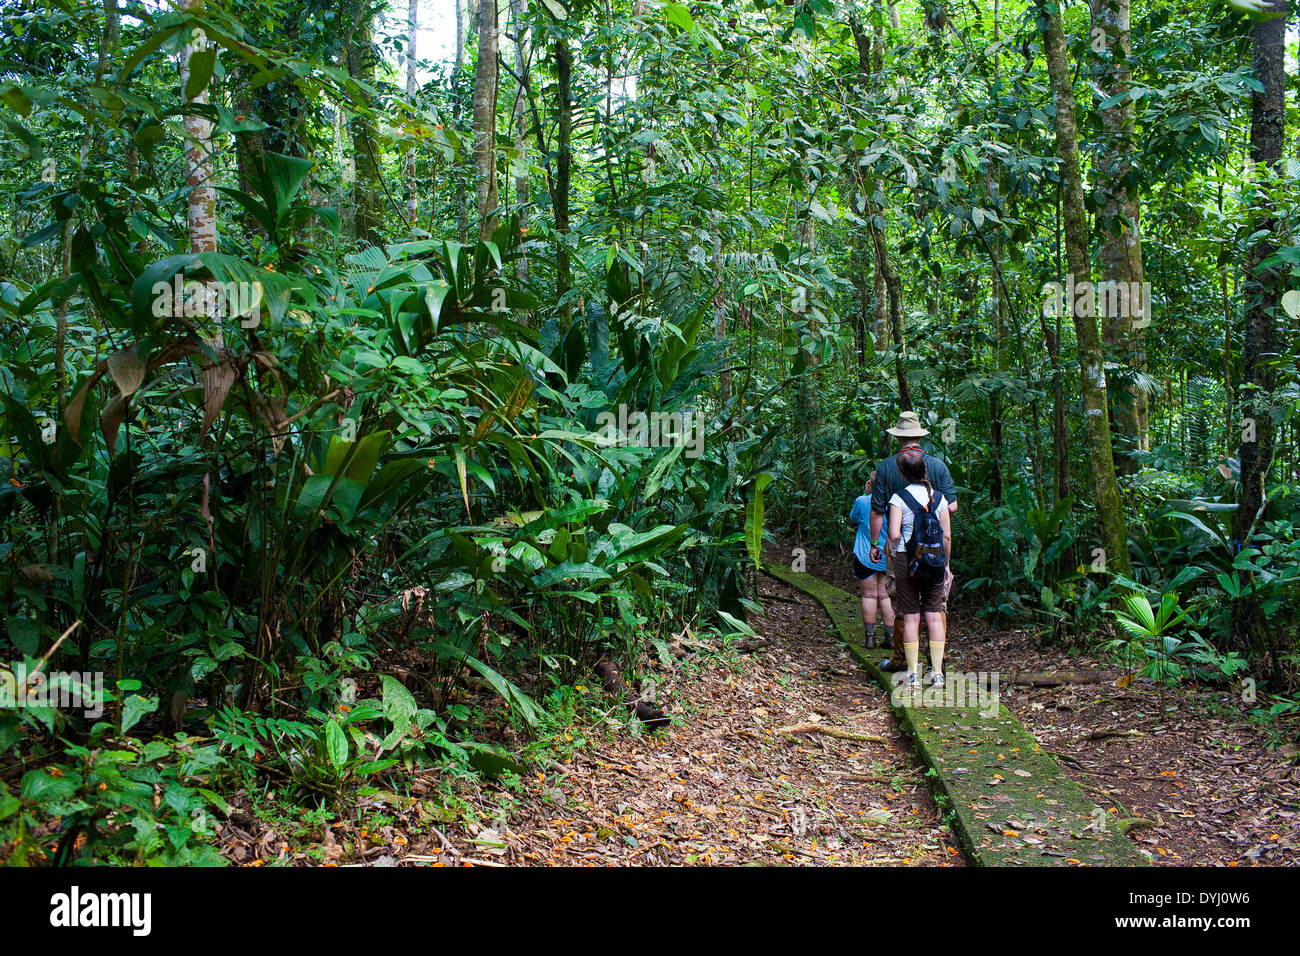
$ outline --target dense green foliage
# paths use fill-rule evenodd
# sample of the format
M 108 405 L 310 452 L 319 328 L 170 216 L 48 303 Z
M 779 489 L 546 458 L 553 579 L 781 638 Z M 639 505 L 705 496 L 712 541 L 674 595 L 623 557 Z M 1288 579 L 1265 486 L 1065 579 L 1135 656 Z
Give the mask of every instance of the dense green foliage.
M 1060 183 L 1036 5 L 913 3 L 865 3 L 502 2 L 495 169 L 501 202 L 486 230 L 475 210 L 474 33 L 456 63 L 426 63 L 415 96 L 405 95 L 406 8 L 357 0 L 211 0 L 203 5 L 19 0 L 0 9 L 0 480 L 1 662 L 105 675 L 110 704 L 98 721 L 55 707 L 0 708 L 0 844 L 8 860 L 214 862 L 208 818 L 231 790 L 271 774 L 303 801 L 330 800 L 415 762 L 491 774 L 521 772 L 483 704 L 489 698 L 522 737 L 547 732 L 573 684 L 604 658 L 631 675 L 676 636 L 743 633 L 763 527 L 839 555 L 846 514 L 876 460 L 894 449 L 885 430 L 902 406 L 921 412 L 960 489 L 956 562 L 960 600 L 1001 622 L 1114 653 L 1158 680 L 1267 681 L 1259 712 L 1293 713 L 1300 679 L 1300 510 L 1294 301 L 1279 309 L 1265 510 L 1246 548 L 1234 539 L 1248 261 L 1258 208 L 1271 209 L 1269 282 L 1289 289 L 1300 274 L 1296 151 L 1289 141 L 1279 175 L 1244 173 L 1254 79 L 1248 18 L 1204 0 L 1133 4 L 1129 67 L 1135 144 L 1122 177 L 1138 200 L 1152 314 L 1140 362 L 1116 349 L 1106 359 L 1113 391 L 1146 396 L 1149 441 L 1115 429 L 1133 569 L 1119 576 L 1099 562 L 1073 329 L 1044 310 L 1044 283 L 1062 279 Z M 1105 205 L 1109 143 L 1086 6 L 1065 4 L 1095 245 L 1125 226 Z M 185 116 L 211 120 L 217 246 L 194 251 Z M 260 289 L 254 319 L 159 306 L 158 287 Z M 631 412 L 695 422 L 702 443 L 611 442 L 603 423 Z M 1247 600 L 1268 624 L 1243 639 L 1229 615 Z M 185 53 L 200 28 L 209 46 Z

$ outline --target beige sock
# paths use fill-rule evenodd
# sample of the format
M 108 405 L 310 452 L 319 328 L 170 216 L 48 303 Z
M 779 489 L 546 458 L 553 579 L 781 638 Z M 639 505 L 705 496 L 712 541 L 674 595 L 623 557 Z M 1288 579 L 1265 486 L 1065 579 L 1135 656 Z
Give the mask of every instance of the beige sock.
M 943 660 L 945 645 L 945 641 L 935 641 L 931 640 L 929 644 L 931 667 L 935 673 L 943 673 Z
M 909 674 L 917 673 L 919 654 L 919 642 L 905 642 L 904 647 L 904 651 L 907 664 L 907 670 Z

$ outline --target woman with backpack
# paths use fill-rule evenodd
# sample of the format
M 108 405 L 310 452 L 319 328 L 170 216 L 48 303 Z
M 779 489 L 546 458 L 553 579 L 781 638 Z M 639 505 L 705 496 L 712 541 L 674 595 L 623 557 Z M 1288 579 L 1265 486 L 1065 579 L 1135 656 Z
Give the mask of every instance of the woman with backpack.
M 920 614 L 925 612 L 932 672 L 931 687 L 944 686 L 943 657 L 945 644 L 944 615 L 946 608 L 945 581 L 949 571 L 952 546 L 950 515 L 944 495 L 933 489 L 928 477 L 924 455 L 919 449 L 906 448 L 897 455 L 896 462 L 900 474 L 909 484 L 891 498 L 889 504 L 888 542 L 895 559 L 895 613 L 903 617 L 904 651 L 907 667 L 906 687 L 919 690 L 921 683 L 918 667 Z
M 850 520 L 857 524 L 852 557 L 852 575 L 860 584 L 861 610 L 865 633 L 864 646 L 871 649 L 877 646 L 877 615 L 883 618 L 884 646 L 892 646 L 894 636 L 895 616 L 886 585 L 886 566 L 883 553 L 886 538 L 884 526 L 880 530 L 879 540 L 873 544 L 870 534 L 871 498 L 874 480 L 874 473 L 867 481 L 863 495 L 856 498 L 850 511 Z M 873 560 L 872 552 L 880 556 L 878 560 Z

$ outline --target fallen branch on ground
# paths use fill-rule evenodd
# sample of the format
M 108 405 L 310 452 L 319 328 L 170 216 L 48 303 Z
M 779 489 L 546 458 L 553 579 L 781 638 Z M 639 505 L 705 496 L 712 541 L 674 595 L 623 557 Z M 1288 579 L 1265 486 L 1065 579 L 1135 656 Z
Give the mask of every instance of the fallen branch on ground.
M 1005 683 L 1011 685 L 1037 687 L 1052 687 L 1071 684 L 1085 684 L 1112 683 L 1122 675 L 1119 671 L 1107 670 L 1080 670 L 1073 671 L 1013 672 L 1005 679 Z
M 1094 742 L 1112 738 L 1137 738 L 1146 737 L 1145 733 L 1135 730 L 1111 729 L 1107 730 L 1096 731 L 1077 739 L 1074 743 L 1089 742 Z
M 777 729 L 777 733 L 792 735 L 807 733 L 819 734 L 842 739 L 867 742 L 889 743 L 888 739 L 877 735 L 870 735 L 857 733 L 832 726 L 828 726 L 813 722 L 802 722 Z

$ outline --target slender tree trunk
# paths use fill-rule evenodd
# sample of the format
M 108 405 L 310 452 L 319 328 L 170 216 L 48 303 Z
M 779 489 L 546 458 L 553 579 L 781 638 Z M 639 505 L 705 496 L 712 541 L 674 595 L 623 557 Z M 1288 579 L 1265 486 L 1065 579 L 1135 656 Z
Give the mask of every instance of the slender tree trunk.
M 187 220 L 190 252 L 196 254 L 217 252 L 217 244 L 212 123 L 206 116 L 187 112 L 184 116 L 187 199 Z M 204 398 L 204 424 L 209 420 L 210 409 L 221 404 L 233 376 L 225 362 L 214 362 L 204 356 L 199 362 Z M 182 50 L 179 73 L 182 96 L 188 104 L 206 105 L 210 102 L 208 83 L 190 95 L 191 60 L 207 48 L 206 36 L 196 29 Z M 219 354 L 225 344 L 218 311 L 215 282 L 204 283 L 199 322 L 206 346 Z M 189 696 L 189 690 L 173 688 L 166 717 L 168 728 L 177 731 L 182 726 Z M 201 13 L 205 0 L 184 0 L 182 8 L 186 13 Z M 204 499 L 200 509 L 206 516 L 209 512 L 206 497 L 212 479 L 210 470 L 203 477 Z M 209 547 L 213 547 L 212 518 L 208 517 Z M 209 457 L 215 457 L 215 450 L 208 444 Z M 216 556 L 214 551 L 209 556 L 215 565 Z
M 987 245 L 991 268 L 990 291 L 993 305 L 992 314 L 994 325 L 993 348 L 993 366 L 1001 379 L 1010 367 L 1009 350 L 1004 339 L 1008 307 L 1004 293 L 1002 267 L 1002 234 L 1000 229 Z M 989 482 L 991 500 L 996 507 L 1002 505 L 1004 492 L 1003 460 L 1004 456 L 1003 415 L 1003 394 L 1000 386 L 989 395 L 990 434 L 992 449 L 992 470 Z M 985 165 L 984 184 L 990 208 L 1000 209 L 1000 184 L 994 162 L 991 156 Z M 1000 12 L 998 0 L 993 1 L 993 42 L 1000 43 Z M 994 61 L 994 79 L 1000 83 L 1000 54 L 996 54 Z
M 906 343 L 904 334 L 903 319 L 901 281 L 889 258 L 886 238 L 883 231 L 873 225 L 871 230 L 874 245 L 877 270 L 877 315 L 879 319 L 883 310 L 883 303 L 887 299 L 889 333 L 893 342 L 897 343 L 899 349 L 895 359 L 895 373 L 898 395 L 899 410 L 913 410 L 913 405 L 906 373 Z M 885 293 L 882 297 L 880 287 L 883 283 Z
M 419 20 L 419 0 L 408 0 L 408 42 L 406 52 L 407 61 L 406 92 L 408 103 L 414 108 L 417 87 L 418 26 Z M 418 222 L 419 203 L 416 179 L 416 148 L 413 144 L 406 155 L 407 215 L 410 226 L 413 230 Z
M 456 45 L 453 72 L 452 92 L 453 98 L 453 115 L 458 131 L 462 113 L 460 93 L 464 67 L 464 55 L 466 47 L 466 12 L 467 0 L 454 0 L 456 24 Z M 456 196 L 458 231 L 458 239 L 462 244 L 468 240 L 468 211 L 465 190 L 455 181 L 458 177 L 453 165 L 453 190 Z
M 383 183 L 379 162 L 377 133 L 368 92 L 354 110 L 349 124 L 356 170 L 353 194 L 355 238 L 365 243 L 377 243 L 381 240 Z M 371 89 L 374 85 L 377 56 L 372 43 L 373 8 L 363 0 L 356 9 L 345 52 L 348 71 L 351 77 Z
M 854 231 L 851 259 L 851 279 L 854 291 L 854 341 L 858 370 L 865 370 L 867 353 L 867 316 L 871 305 L 866 283 L 867 261 L 864 242 L 860 229 Z
M 871 236 L 873 254 L 872 258 L 873 278 L 872 291 L 874 307 L 875 342 L 877 353 L 882 353 L 890 346 L 890 337 L 887 289 L 882 264 L 882 258 L 877 250 L 875 233 L 873 228 Z
M 1278 251 L 1278 219 L 1274 205 L 1275 177 L 1279 176 L 1284 147 L 1286 0 L 1275 0 L 1268 6 L 1279 15 L 1253 24 L 1253 68 L 1263 89 L 1252 93 L 1250 146 L 1251 178 L 1255 185 L 1255 202 L 1250 233 L 1254 238 L 1247 253 L 1243 291 L 1246 305 L 1240 402 L 1243 417 L 1240 450 L 1240 486 L 1232 536 L 1240 549 L 1252 547 L 1255 530 L 1267 504 L 1265 492 L 1274 453 L 1273 397 L 1280 346 L 1275 320 L 1287 275 L 1262 264 Z M 1232 632 L 1237 643 L 1271 653 L 1264 672 L 1269 673 L 1279 665 L 1278 628 L 1268 626 L 1257 601 L 1248 596 L 1232 603 Z
M 806 288 L 797 289 L 793 310 L 798 317 L 792 325 L 798 344 L 798 373 L 796 387 L 797 476 L 802 496 L 799 535 L 813 515 L 818 497 L 821 469 L 815 436 L 821 420 L 817 383 L 821 354 L 808 347 L 817 341 L 817 330 Z M 815 254 L 817 236 L 815 224 L 810 215 L 797 223 L 796 234 L 801 247 L 810 255 Z
M 256 195 L 258 191 L 258 170 L 265 147 L 261 131 L 235 133 L 234 143 L 238 189 L 250 195 Z M 239 68 L 244 81 L 236 83 L 234 95 L 234 110 L 238 116 L 257 113 L 256 99 L 245 85 L 255 70 L 245 65 Z M 261 235 L 264 231 L 263 226 L 249 210 L 243 210 L 241 214 L 241 225 L 246 235 Z
M 713 221 L 713 256 L 712 260 L 714 289 L 713 301 L 714 315 L 714 342 L 723 343 L 723 350 L 720 357 L 726 358 L 725 344 L 727 340 L 726 308 L 723 287 L 724 274 L 720 214 L 715 211 L 710 214 Z M 725 405 L 731 399 L 732 379 L 730 371 L 723 371 L 719 377 L 719 399 Z
M 558 244 L 556 259 L 556 285 L 557 301 L 561 301 L 560 311 L 562 328 L 567 329 L 570 323 L 570 306 L 564 300 L 571 287 L 570 251 L 568 246 L 571 161 L 571 79 L 572 61 L 567 39 L 560 36 L 554 44 L 557 78 L 557 103 L 558 123 L 556 146 L 556 171 L 553 201 L 555 222 Z
M 994 329 L 992 348 L 993 367 L 1002 379 L 1008 371 L 1010 366 L 1006 334 L 1007 303 L 1003 294 L 1001 268 L 1001 244 L 998 238 L 988 244 L 988 251 L 992 268 L 991 282 L 992 314 Z M 993 466 L 989 481 L 990 495 L 993 504 L 999 506 L 1003 503 L 1003 402 L 1001 385 L 989 394 L 990 435 Z M 998 186 L 991 159 L 986 167 L 985 186 L 992 208 L 998 207 Z
M 1108 570 L 1126 574 L 1130 571 L 1126 520 L 1115 472 L 1108 416 L 1108 402 L 1103 348 L 1094 317 L 1085 315 L 1070 302 L 1077 342 L 1085 426 L 1102 547 Z M 1054 129 L 1063 185 L 1062 202 L 1067 264 L 1077 283 L 1091 280 L 1088 246 L 1088 225 L 1081 177 L 1074 94 L 1059 6 L 1038 1 L 1035 11 L 1042 31 L 1054 106 Z
M 1147 398 L 1135 379 L 1143 369 L 1144 328 L 1152 317 L 1138 314 L 1144 277 L 1137 197 L 1125 183 L 1132 170 L 1134 105 L 1128 100 L 1101 111 L 1103 132 L 1096 180 L 1106 196 L 1100 219 L 1106 231 L 1098 252 L 1102 283 L 1122 283 L 1130 290 L 1138 290 L 1138 296 L 1108 297 L 1112 303 L 1128 303 L 1127 314 L 1106 314 L 1102 320 L 1107 351 L 1129 371 L 1130 379 L 1111 388 L 1111 415 L 1119 443 L 1124 450 L 1117 463 L 1124 473 L 1135 473 L 1140 465 L 1136 453 L 1149 450 Z M 1130 0 L 1091 0 L 1091 44 L 1097 87 L 1103 97 L 1119 96 L 1129 90 L 1131 74 L 1126 61 L 1130 51 Z
M 527 233 L 529 215 L 529 175 L 527 161 L 527 123 L 526 96 L 529 83 L 530 55 L 526 19 L 528 11 L 528 0 L 511 0 L 511 10 L 515 33 L 516 57 L 516 67 L 519 79 L 513 111 L 515 147 L 519 155 L 515 178 L 515 187 L 518 224 L 522 235 Z M 516 275 L 520 282 L 526 282 L 529 274 L 527 257 L 521 256 L 516 261 Z
M 214 173 L 211 121 L 203 115 L 187 112 L 184 117 L 186 144 L 185 152 L 187 173 L 187 219 L 191 253 L 216 252 L 216 229 Z M 206 48 L 206 38 L 196 31 L 184 48 L 180 71 L 182 90 L 188 85 L 191 59 Z M 206 85 L 187 100 L 188 104 L 209 105 L 209 93 Z M 187 12 L 202 12 L 204 0 L 184 0 L 183 9 Z
M 851 277 L 855 293 L 855 340 L 859 368 L 866 368 L 868 315 L 874 314 L 874 345 L 876 350 L 887 348 L 888 333 L 885 283 L 874 248 L 870 225 L 855 225 Z M 847 21 L 854 39 L 858 58 L 858 86 L 864 94 L 873 82 L 872 44 L 853 7 L 849 4 Z M 871 213 L 858 150 L 849 149 L 847 177 L 853 184 L 853 212 L 861 217 L 870 217 Z M 870 243 L 872 248 L 872 291 L 868 292 L 867 263 L 867 248 Z
M 481 0 L 479 10 L 479 31 L 478 58 L 473 100 L 474 126 L 474 156 L 476 179 L 477 210 L 480 224 L 479 233 L 481 239 L 490 241 L 495 225 L 499 202 L 496 169 L 496 117 L 498 74 L 498 55 L 497 0 Z

